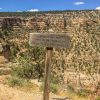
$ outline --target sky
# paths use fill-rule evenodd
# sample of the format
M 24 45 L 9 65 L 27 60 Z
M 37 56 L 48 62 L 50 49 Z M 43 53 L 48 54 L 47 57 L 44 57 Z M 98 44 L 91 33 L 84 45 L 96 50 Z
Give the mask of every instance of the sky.
M 92 9 L 96 10 L 94 9 L 100 10 L 100 0 L 0 0 L 0 12 L 15 12 L 28 11 L 32 12 L 37 11 L 42 11 L 57 10 L 89 10 L 87 9 L 92 10 L 90 9 L 94 10 Z

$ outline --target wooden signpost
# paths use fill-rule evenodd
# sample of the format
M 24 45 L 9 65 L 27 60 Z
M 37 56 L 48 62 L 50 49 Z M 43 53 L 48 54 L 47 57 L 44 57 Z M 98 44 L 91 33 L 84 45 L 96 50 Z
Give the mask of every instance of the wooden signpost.
M 30 33 L 29 42 L 30 46 L 35 46 L 46 47 L 46 53 L 45 68 L 45 78 L 44 89 L 43 100 L 49 100 L 50 86 L 50 66 L 52 55 L 53 48 L 68 48 L 70 43 L 70 37 L 66 34 L 61 33 L 63 34 L 59 34 L 55 33 L 57 34 L 52 33 L 46 34 L 48 33 Z

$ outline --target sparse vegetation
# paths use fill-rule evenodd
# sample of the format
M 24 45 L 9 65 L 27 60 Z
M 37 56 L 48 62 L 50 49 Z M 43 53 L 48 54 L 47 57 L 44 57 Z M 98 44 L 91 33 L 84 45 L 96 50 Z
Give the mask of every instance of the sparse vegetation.
M 56 83 L 50 83 L 50 92 L 57 94 L 57 93 L 59 89 L 59 85 Z M 44 88 L 44 84 L 43 83 L 40 87 L 40 89 L 42 92 Z
M 8 82 L 7 82 L 9 86 L 13 87 L 17 86 L 21 86 L 20 87 L 24 84 L 25 81 L 23 79 L 16 77 L 12 77 L 7 79 Z
M 56 83 L 51 83 L 50 85 L 50 89 L 52 93 L 57 93 L 59 89 L 59 85 Z

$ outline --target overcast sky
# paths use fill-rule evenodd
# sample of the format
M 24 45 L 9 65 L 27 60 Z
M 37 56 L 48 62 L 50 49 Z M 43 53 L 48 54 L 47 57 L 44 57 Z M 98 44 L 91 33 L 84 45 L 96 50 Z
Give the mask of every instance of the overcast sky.
M 82 10 L 91 9 L 89 10 L 94 9 L 94 10 L 96 9 L 100 9 L 100 0 L 0 0 L 0 12 L 9 11 L 9 12 L 12 11 L 20 11 L 18 12 L 23 11 L 30 11 L 32 12 L 37 11 L 41 11 L 56 10 Z

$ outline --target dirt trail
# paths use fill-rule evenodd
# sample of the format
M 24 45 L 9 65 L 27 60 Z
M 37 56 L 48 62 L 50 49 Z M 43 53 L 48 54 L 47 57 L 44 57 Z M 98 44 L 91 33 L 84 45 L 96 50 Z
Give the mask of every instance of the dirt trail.
M 16 89 L 14 88 L 9 87 L 3 84 L 0 84 L 0 100 L 42 100 L 42 93 L 36 92 L 38 93 L 34 92 L 36 93 L 32 92 L 34 93 L 28 93 L 27 91 L 27 93 Z
M 8 85 L 0 84 L 0 100 L 42 100 L 42 93 L 40 92 L 33 92 L 33 93 L 21 91 L 17 89 L 6 86 Z M 52 98 L 58 98 L 56 95 L 52 94 L 49 96 Z M 49 99 L 52 100 L 54 99 Z
M 16 88 L 9 87 L 8 85 L 4 84 L 4 81 L 7 76 L 3 75 L 4 76 L 0 76 L 0 100 L 42 100 L 43 96 L 42 98 L 43 94 L 44 93 L 36 91 L 34 92 L 35 91 L 31 92 L 27 91 L 22 91 Z M 59 98 L 59 97 L 51 93 L 50 96 L 50 100 L 55 100 L 51 98 Z

